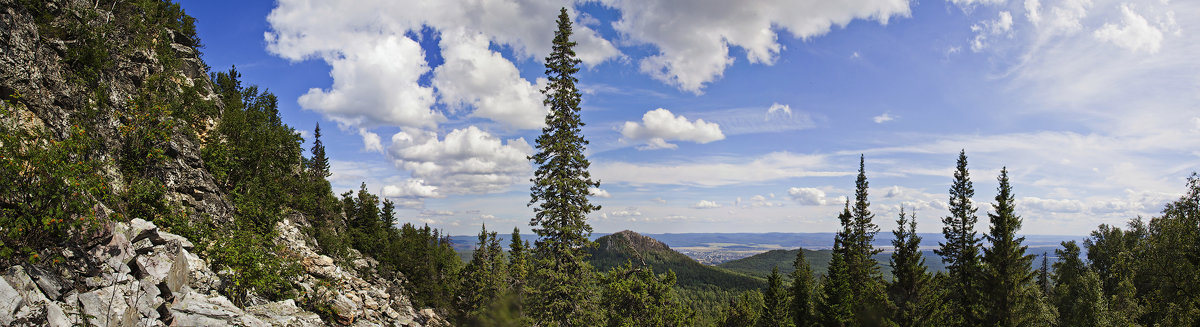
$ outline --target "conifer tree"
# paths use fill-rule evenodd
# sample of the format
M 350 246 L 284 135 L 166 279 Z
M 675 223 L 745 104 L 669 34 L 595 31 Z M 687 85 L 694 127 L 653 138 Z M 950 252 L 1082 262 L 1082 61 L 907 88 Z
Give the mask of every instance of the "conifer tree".
M 509 265 L 508 269 L 510 278 L 509 284 L 513 289 L 515 294 L 519 296 L 524 293 L 529 267 L 528 251 L 529 245 L 528 241 L 522 241 L 519 228 L 515 227 L 511 235 L 509 249 Z
M 761 310 L 762 314 L 758 322 L 758 326 L 763 327 L 779 327 L 792 326 L 793 322 L 789 316 L 789 304 L 788 293 L 783 285 L 782 278 L 777 266 L 773 268 L 772 273 L 768 279 L 768 285 L 764 293 L 764 303 Z
M 831 255 L 831 260 L 821 287 L 821 293 L 816 306 L 819 324 L 825 326 L 850 326 L 854 320 L 855 294 L 848 273 L 848 264 L 846 259 L 847 251 L 846 240 L 849 236 L 852 216 L 847 198 L 843 211 L 838 217 L 843 229 L 835 235 L 834 246 Z
M 756 290 L 751 290 L 743 292 L 735 298 L 731 299 L 729 303 L 723 310 L 722 316 L 719 326 L 736 326 L 740 327 L 753 326 L 757 326 L 761 313 L 759 309 L 763 306 L 764 300 L 762 293 Z
M 572 23 L 566 9 L 562 8 L 559 15 L 551 54 L 545 60 L 546 72 L 549 82 L 543 92 L 546 97 L 543 103 L 550 108 L 542 133 L 536 140 L 537 153 L 530 157 L 536 167 L 532 181 L 530 206 L 537 204 L 531 224 L 539 237 L 534 255 L 535 263 L 528 298 L 531 316 L 537 324 L 548 326 L 577 326 L 594 324 L 598 319 L 596 297 L 597 287 L 595 269 L 587 262 L 587 254 L 583 249 L 591 244 L 588 238 L 592 230 L 586 221 L 586 214 L 601 208 L 589 202 L 589 187 L 599 187 L 588 171 L 590 164 L 584 154 L 587 142 L 582 134 L 583 123 L 579 115 L 581 95 L 576 86 L 579 61 L 573 49 L 576 43 L 571 41 Z
M 900 326 L 935 326 L 940 323 L 939 319 L 943 313 L 939 295 L 933 282 L 933 276 L 928 273 L 919 246 L 922 238 L 916 234 L 916 219 L 914 215 L 907 215 L 902 207 L 897 222 L 898 227 L 893 232 L 895 238 L 892 243 L 894 248 L 889 265 L 892 267 L 893 280 L 888 286 L 888 294 L 894 308 L 891 320 Z
M 1042 258 L 1042 262 L 1038 274 L 1038 278 L 1037 282 L 1040 290 L 1044 296 L 1048 297 L 1051 293 L 1052 289 L 1050 275 L 1050 271 L 1047 253 L 1043 251 Z
M 817 297 L 813 294 L 815 290 L 815 282 L 811 267 L 804 256 L 804 248 L 799 248 L 793 264 L 795 269 L 791 274 L 792 283 L 789 289 L 791 298 L 790 307 L 790 314 L 794 326 L 799 327 L 807 327 L 816 325 L 813 301 Z
M 991 326 L 1023 326 L 1033 319 L 1030 308 L 1035 304 L 1036 298 L 1032 298 L 1023 291 L 1033 280 L 1032 261 L 1034 256 L 1025 254 L 1027 246 L 1022 245 L 1024 238 L 1016 235 L 1022 224 L 1022 220 L 1015 212 L 1015 201 L 1006 168 L 1002 168 L 998 180 L 998 193 L 995 198 L 994 213 L 989 213 L 991 228 L 985 238 L 991 243 L 991 247 L 985 249 L 982 259 L 983 263 L 981 286 L 983 293 L 984 324 Z
M 506 288 L 505 283 L 505 264 L 502 259 L 503 255 L 496 232 L 488 232 L 484 224 L 478 237 L 478 242 L 470 263 L 463 269 L 458 308 L 465 321 L 477 319 L 487 311 L 492 308 L 494 303 L 503 296 Z
M 1060 261 L 1054 264 L 1054 277 L 1055 287 L 1052 300 L 1059 314 L 1059 321 L 1061 326 L 1109 326 L 1106 298 L 1103 295 L 1098 275 L 1080 259 L 1080 250 L 1075 241 L 1062 242 L 1063 249 L 1055 250 Z
M 977 283 L 981 267 L 979 256 L 980 239 L 976 237 L 974 226 L 977 221 L 976 208 L 972 202 L 974 191 L 967 167 L 967 158 L 963 149 L 959 155 L 953 183 L 949 191 L 949 204 L 950 216 L 942 218 L 945 243 L 940 243 L 940 249 L 936 249 L 935 253 L 941 256 L 949 273 L 948 304 L 955 311 L 950 315 L 949 324 L 959 326 L 980 326 L 980 295 Z
M 616 267 L 602 276 L 603 292 L 600 300 L 607 314 L 607 326 L 617 327 L 634 326 L 660 327 L 677 326 L 694 326 L 695 314 L 678 300 L 675 289 L 676 275 L 670 270 L 663 274 L 656 275 L 649 266 L 634 267 L 628 260 L 626 264 Z
M 874 238 L 879 228 L 873 221 L 874 215 L 869 208 L 868 190 L 869 186 L 865 172 L 865 157 L 860 155 L 860 166 L 856 181 L 855 201 L 852 209 L 845 256 L 847 264 L 847 274 L 854 293 L 855 300 L 852 307 L 856 323 L 862 325 L 880 325 L 887 321 L 887 307 L 889 306 L 878 263 L 873 257 L 883 250 L 874 248 L 873 244 Z
M 321 134 L 319 122 L 315 125 L 313 144 L 311 150 L 312 159 L 311 160 L 311 168 L 318 177 L 323 179 L 331 176 L 329 160 L 326 155 L 325 148 L 321 140 Z

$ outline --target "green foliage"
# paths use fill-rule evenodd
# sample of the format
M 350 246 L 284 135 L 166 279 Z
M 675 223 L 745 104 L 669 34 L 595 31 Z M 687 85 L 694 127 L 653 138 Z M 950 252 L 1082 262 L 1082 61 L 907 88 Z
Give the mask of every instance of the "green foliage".
M 1146 234 L 1145 239 L 1134 254 L 1139 259 L 1135 265 L 1138 269 L 1134 278 L 1137 293 L 1143 297 L 1147 311 L 1142 320 L 1143 325 L 1163 324 L 1175 326 L 1194 325 L 1200 321 L 1200 227 L 1200 184 L 1200 176 L 1193 174 L 1188 180 L 1186 193 L 1179 199 L 1166 205 L 1161 216 L 1152 218 L 1147 226 L 1136 220 L 1131 224 L 1130 231 L 1136 234 Z
M 926 271 L 924 260 L 919 248 L 921 237 L 916 234 L 916 214 L 907 215 L 901 207 L 896 230 L 892 233 L 896 236 L 892 243 L 894 248 L 889 265 L 891 266 L 894 278 L 887 286 L 888 295 L 893 305 L 892 321 L 901 326 L 937 326 L 944 323 L 943 318 L 946 309 L 943 302 L 941 293 L 934 283 L 933 276 Z
M 620 267 L 630 261 L 642 263 L 660 275 L 672 271 L 678 278 L 680 288 L 700 288 L 711 286 L 737 291 L 759 289 L 765 286 L 765 280 L 715 267 L 702 264 L 687 256 L 671 249 L 664 244 L 631 232 L 622 232 L 598 238 L 595 242 L 596 246 L 589 249 L 588 254 L 591 263 L 600 270 L 608 270 Z
M 768 279 L 768 285 L 764 291 L 764 301 L 763 306 L 760 310 L 761 314 L 756 326 L 767 327 L 777 327 L 792 326 L 793 321 L 790 316 L 790 301 L 789 294 L 783 285 L 782 276 L 776 267 Z
M 657 275 L 647 266 L 633 267 L 632 263 L 627 261 L 625 265 L 616 267 L 601 276 L 600 282 L 603 287 L 600 299 L 601 305 L 606 313 L 607 326 L 693 326 L 695 319 L 693 311 L 678 300 L 675 293 L 676 275 L 670 271 L 664 274 Z
M 814 311 L 813 303 L 816 297 L 814 293 L 816 290 L 816 286 L 812 270 L 808 262 L 805 258 L 803 249 L 798 249 L 793 264 L 794 269 L 790 274 L 792 282 L 789 288 L 789 294 L 791 298 L 789 309 L 789 313 L 792 319 L 792 325 L 799 327 L 806 327 L 816 325 L 816 315 Z
M 751 326 L 757 326 L 761 315 L 759 309 L 763 307 L 764 303 L 764 299 L 762 293 L 756 290 L 742 292 L 737 298 L 731 300 L 722 310 L 722 318 L 718 326 L 738 327 Z
M 100 161 L 90 156 L 97 142 L 78 126 L 73 127 L 65 139 L 58 139 L 43 127 L 37 125 L 22 107 L 16 104 L 21 97 L 15 94 L 12 99 L 0 102 L 0 260 L 8 260 L 21 256 L 33 262 L 41 261 L 37 252 L 48 247 L 64 245 L 71 233 L 96 227 L 108 220 L 101 214 L 97 205 L 112 195 L 104 178 L 99 175 Z
M 1002 168 L 998 180 L 998 193 L 995 198 L 994 213 L 989 213 L 991 228 L 985 238 L 991 243 L 991 247 L 985 249 L 982 257 L 983 267 L 981 276 L 983 313 L 982 319 L 987 326 L 1025 326 L 1035 319 L 1032 308 L 1036 300 L 1032 293 L 1023 291 L 1032 286 L 1034 275 L 1032 268 L 1033 255 L 1025 255 L 1027 246 L 1021 245 L 1025 238 L 1015 236 L 1022 224 L 1022 219 L 1016 215 L 1014 199 L 1006 168 Z
M 419 307 L 428 307 L 447 308 L 451 305 L 458 272 L 462 264 L 451 244 L 449 237 L 442 237 L 439 231 L 432 229 L 427 225 L 420 228 L 406 222 L 398 231 L 397 241 L 387 245 L 387 254 L 378 258 L 382 264 L 394 266 L 396 271 L 403 273 L 408 282 L 406 289 L 413 293 L 413 305 Z
M 941 219 L 944 225 L 942 230 L 946 240 L 935 253 L 942 257 L 942 261 L 946 263 L 952 285 L 949 289 L 948 304 L 954 310 L 949 317 L 949 324 L 959 326 L 976 326 L 981 324 L 981 296 L 978 283 L 982 265 L 980 261 L 979 252 L 981 247 L 980 239 L 976 237 L 974 226 L 978 219 L 976 215 L 977 208 L 972 203 L 974 191 L 967 166 L 967 158 L 963 149 L 959 154 L 954 175 L 954 181 L 949 190 L 949 205 L 950 215 Z
M 300 274 L 298 258 L 282 257 L 278 254 L 283 252 L 279 245 L 274 245 L 272 235 L 260 235 L 253 229 L 235 228 L 217 233 L 214 237 L 212 245 L 203 249 L 211 265 L 221 268 L 218 272 L 227 269 L 231 272 L 220 276 L 226 279 L 225 289 L 221 290 L 233 303 L 243 306 L 253 293 L 274 300 L 293 298 L 296 294 L 293 276 Z
M 595 270 L 586 260 L 587 254 L 582 250 L 590 244 L 588 237 L 592 230 L 586 221 L 586 214 L 601 208 L 588 202 L 589 187 L 599 187 L 599 182 L 592 179 L 588 169 L 590 165 L 584 154 L 587 143 L 580 128 L 584 125 L 579 116 L 581 95 L 576 86 L 579 61 L 573 49 L 576 43 L 571 41 L 572 23 L 566 9 L 562 8 L 559 15 L 551 54 L 544 61 L 549 82 L 542 92 L 547 96 L 543 103 L 550 108 L 542 133 L 536 140 L 537 153 L 530 157 L 536 167 L 532 181 L 530 206 L 537 204 L 531 224 L 539 237 L 534 257 L 534 266 L 528 300 L 531 305 L 530 313 L 538 324 L 549 326 L 575 326 L 589 324 L 597 320 Z
M 1055 288 L 1051 299 L 1058 311 L 1061 325 L 1066 326 L 1110 326 L 1107 306 L 1098 275 L 1079 259 L 1080 250 L 1074 241 L 1062 242 L 1063 249 L 1055 250 L 1060 261 L 1054 264 L 1054 276 Z
M 845 251 L 841 249 L 842 245 L 839 238 L 835 238 L 835 250 L 832 255 L 831 261 L 821 287 L 821 294 L 817 301 L 816 308 L 819 324 L 825 326 L 850 326 L 854 320 L 853 304 L 856 299 L 847 272 L 847 265 L 843 255 Z M 838 217 L 848 221 L 850 215 L 848 208 Z
M 827 275 L 828 281 L 820 310 L 825 316 L 825 324 L 841 325 L 847 323 L 875 326 L 887 323 L 887 309 L 889 305 L 877 261 L 872 257 L 882 251 L 873 247 L 874 237 L 879 228 L 873 222 L 874 214 L 869 210 L 868 189 L 869 185 L 865 173 L 865 157 L 860 157 L 859 172 L 856 181 L 855 202 L 852 207 L 847 200 L 846 206 L 839 218 L 842 228 L 835 237 L 833 256 Z
M 461 320 L 478 319 L 485 311 L 494 307 L 497 300 L 504 298 L 509 288 L 507 281 L 507 263 L 504 259 L 504 253 L 498 240 L 496 232 L 488 232 L 485 225 L 478 236 L 478 242 L 471 261 L 460 273 L 461 281 L 456 305 L 457 311 L 464 316 Z

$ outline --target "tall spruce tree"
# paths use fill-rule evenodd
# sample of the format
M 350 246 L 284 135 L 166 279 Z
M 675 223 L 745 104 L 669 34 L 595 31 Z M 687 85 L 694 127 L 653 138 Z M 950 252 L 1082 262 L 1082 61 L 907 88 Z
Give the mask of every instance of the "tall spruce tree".
M 1043 251 L 1041 265 L 1039 269 L 1037 282 L 1039 289 L 1043 294 L 1043 296 L 1048 297 L 1051 293 L 1052 289 L 1051 284 L 1051 279 L 1049 262 L 1047 253 Z
M 325 148 L 321 140 L 321 135 L 319 122 L 315 125 L 313 144 L 311 150 L 311 168 L 314 174 L 318 176 L 322 179 L 331 176 L 329 160 L 326 155 Z
M 989 326 L 1021 326 L 1026 325 L 1035 318 L 1031 313 L 1037 299 L 1024 290 L 1033 283 L 1034 273 L 1031 266 L 1034 256 L 1025 254 L 1027 246 L 1022 245 L 1024 238 L 1016 235 L 1022 224 L 1022 220 L 1015 212 L 1015 201 L 1006 168 L 1002 168 L 998 180 L 998 193 L 995 198 L 994 213 L 989 213 L 991 228 L 985 238 L 991 243 L 991 247 L 985 249 L 982 257 L 983 265 L 981 282 L 983 297 L 983 322 Z
M 894 248 L 889 265 L 892 267 L 893 279 L 888 286 L 888 294 L 894 308 L 891 320 L 900 326 L 936 326 L 941 323 L 940 319 L 944 310 L 936 287 L 933 283 L 933 276 L 927 272 L 924 259 L 919 247 L 922 238 L 915 233 L 917 224 L 915 215 L 906 214 L 902 206 L 897 223 L 897 229 L 893 231 L 895 238 L 892 243 Z
M 776 266 L 769 277 L 767 287 L 764 292 L 764 303 L 761 310 L 762 314 L 758 322 L 757 326 L 764 327 L 781 327 L 792 326 L 793 322 L 789 316 L 789 304 L 788 293 L 783 284 L 782 277 L 777 266 Z
M 793 263 L 795 269 L 791 274 L 792 283 L 789 289 L 791 298 L 790 307 L 790 314 L 794 326 L 799 327 L 807 327 L 816 325 L 815 315 L 813 302 L 816 297 L 814 294 L 815 288 L 815 282 L 811 267 L 804 256 L 804 248 L 799 248 Z
M 860 156 L 860 166 L 856 181 L 855 202 L 851 209 L 850 232 L 846 249 L 847 271 L 850 283 L 853 287 L 855 301 L 853 307 L 856 324 L 874 326 L 885 324 L 888 319 L 886 311 L 889 305 L 878 262 L 874 259 L 874 255 L 883 251 L 873 247 L 874 238 L 879 228 L 873 221 L 874 215 L 869 208 L 868 190 L 869 186 L 865 172 L 865 156 Z
M 942 218 L 945 243 L 939 243 L 940 249 L 935 250 L 945 264 L 950 277 L 947 298 L 949 306 L 954 310 L 950 316 L 949 324 L 960 326 L 977 326 L 981 324 L 980 315 L 981 309 L 978 282 L 981 266 L 979 257 L 980 241 L 974 230 L 974 226 L 978 219 L 976 215 L 977 209 L 972 202 L 974 191 L 967 167 L 967 158 L 963 149 L 959 155 L 953 183 L 949 191 L 949 206 L 950 216 Z
M 819 324 L 823 326 L 851 326 L 854 321 L 854 309 L 856 300 L 853 288 L 848 272 L 848 264 L 846 259 L 847 251 L 846 239 L 850 236 L 852 214 L 847 199 L 842 213 L 838 217 L 843 229 L 835 235 L 834 244 L 829 265 L 821 287 L 821 293 L 816 306 Z
M 546 75 L 550 81 L 542 92 L 546 97 L 543 103 L 550 108 L 542 133 L 536 140 L 537 153 L 529 157 L 537 167 L 532 181 L 530 206 L 537 205 L 531 224 L 539 237 L 534 256 L 535 261 L 531 288 L 527 298 L 530 303 L 530 314 L 537 324 L 545 326 L 577 326 L 594 324 L 599 318 L 596 299 L 596 272 L 587 260 L 587 254 L 583 248 L 591 244 L 588 238 L 592 231 L 586 220 L 586 214 L 601 208 L 589 202 L 589 187 L 599 187 L 599 181 L 593 180 L 588 170 L 590 164 L 584 154 L 588 142 L 581 133 L 583 124 L 579 115 L 581 95 L 576 86 L 579 61 L 573 49 L 576 43 L 571 41 L 572 23 L 566 8 L 561 8 L 551 54 L 545 58 Z

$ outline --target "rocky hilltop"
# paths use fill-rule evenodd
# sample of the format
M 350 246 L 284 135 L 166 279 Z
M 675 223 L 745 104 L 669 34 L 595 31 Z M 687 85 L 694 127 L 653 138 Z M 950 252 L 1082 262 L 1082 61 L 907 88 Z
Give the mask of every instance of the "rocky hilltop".
M 449 325 L 432 310 L 413 307 L 403 274 L 380 274 L 377 261 L 351 249 L 337 260 L 319 253 L 309 220 L 300 211 L 290 210 L 274 223 L 271 240 L 299 272 L 291 277 L 298 294 L 286 300 L 272 301 L 257 294 L 255 286 L 235 285 L 249 290 L 244 300 L 232 301 L 220 292 L 239 282 L 235 272 L 215 266 L 204 249 L 221 247 L 209 240 L 204 243 L 171 233 L 154 222 L 171 216 L 144 212 L 178 212 L 190 225 L 221 226 L 233 223 L 237 208 L 203 159 L 202 148 L 209 143 L 228 99 L 222 98 L 198 52 L 199 43 L 187 17 L 171 2 L 146 1 L 0 0 L 0 99 L 5 113 L 0 122 L 47 133 L 42 138 L 2 146 L 12 149 L 64 142 L 85 131 L 92 144 L 85 156 L 68 157 L 96 163 L 95 170 L 81 173 L 100 179 L 96 191 L 84 195 L 67 188 L 53 197 L 86 197 L 89 214 L 64 228 L 52 227 L 63 219 L 44 218 L 46 234 L 32 234 L 30 227 L 0 226 L 5 238 L 37 244 L 7 251 L 0 263 L 0 325 L 36 326 L 99 325 L 103 326 L 218 325 L 281 326 L 354 325 L 436 326 Z M 16 218 L 22 205 L 20 198 L 0 195 L 0 209 Z M 142 110 L 133 99 L 153 99 L 168 117 L 157 117 Z M 59 164 L 34 162 L 16 166 L 14 176 L 26 177 L 36 171 L 36 164 Z M 137 208 L 137 195 L 154 194 L 157 208 Z M 160 122 L 148 132 L 132 131 L 140 119 Z M 141 148 L 132 143 L 138 133 L 159 133 Z M 141 149 L 147 158 L 162 158 L 149 164 L 130 165 Z M 149 193 L 146 180 L 154 181 Z

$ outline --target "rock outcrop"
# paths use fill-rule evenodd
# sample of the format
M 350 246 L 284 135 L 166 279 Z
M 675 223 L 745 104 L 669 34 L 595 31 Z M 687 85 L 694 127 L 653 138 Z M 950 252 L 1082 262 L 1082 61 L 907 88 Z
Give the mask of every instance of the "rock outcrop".
M 364 266 L 348 269 L 337 265 L 329 257 L 317 254 L 310 246 L 311 239 L 301 231 L 302 226 L 295 221 L 303 218 L 295 215 L 277 224 L 280 237 L 276 240 L 304 259 L 301 263 L 306 272 L 297 281 L 304 293 L 297 299 L 332 309 L 332 321 L 323 321 L 318 314 L 304 310 L 291 299 L 240 308 L 218 293 L 222 282 L 205 261 L 192 252 L 193 244 L 181 236 L 161 231 L 152 223 L 139 219 L 126 223 L 113 223 L 97 234 L 97 242 L 75 261 L 80 264 L 65 264 L 54 267 L 39 265 L 15 265 L 4 270 L 0 279 L 0 325 L 29 326 L 68 326 L 81 324 L 99 326 L 323 326 L 329 324 L 360 326 L 449 326 L 447 322 L 431 310 L 415 310 L 397 279 L 364 280 L 355 269 L 370 273 L 376 263 L 370 258 L 357 259 Z M 97 263 L 90 268 L 87 262 Z

